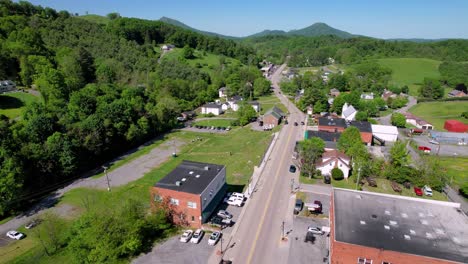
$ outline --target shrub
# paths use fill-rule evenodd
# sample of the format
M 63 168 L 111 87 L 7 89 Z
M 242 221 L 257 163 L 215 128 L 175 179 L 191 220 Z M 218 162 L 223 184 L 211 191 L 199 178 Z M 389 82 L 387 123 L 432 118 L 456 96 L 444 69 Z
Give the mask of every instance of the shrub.
M 344 179 L 344 175 L 342 171 L 341 170 L 337 168 L 333 168 L 331 172 L 332 176 L 333 179 L 339 181 L 343 179 Z
M 464 112 L 461 114 L 461 117 L 468 119 L 468 111 Z
M 459 189 L 459 193 L 466 198 L 468 198 L 468 182 L 465 182 Z

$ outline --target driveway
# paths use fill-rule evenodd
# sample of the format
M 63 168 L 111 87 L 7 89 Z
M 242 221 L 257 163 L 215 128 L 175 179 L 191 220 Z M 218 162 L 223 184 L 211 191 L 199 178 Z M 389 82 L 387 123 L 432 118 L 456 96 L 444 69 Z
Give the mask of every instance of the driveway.
M 179 236 L 173 237 L 165 242 L 154 247 L 151 252 L 141 255 L 131 262 L 135 264 L 151 263 L 166 264 L 206 264 L 209 257 L 214 250 L 220 246 L 219 243 L 214 246 L 209 246 L 207 242 L 210 234 L 205 233 L 205 234 L 199 244 L 187 243 L 183 243 L 179 241 Z
M 417 104 L 417 102 L 416 98 L 412 96 L 408 96 L 408 99 L 409 101 L 407 105 L 401 108 L 394 111 L 394 112 L 403 113 L 407 112 L 411 107 Z M 389 115 L 378 118 L 376 119 L 379 120 L 382 125 L 391 125 L 391 115 L 393 114 L 389 114 Z
M 288 262 L 290 264 L 325 263 L 324 258 L 328 257 L 329 243 L 327 234 L 321 235 L 313 235 L 313 241 L 305 242 L 308 226 L 316 226 L 320 227 L 325 226 L 329 226 L 329 222 L 327 219 L 309 218 L 298 216 L 294 218 L 294 224 L 292 232 L 287 235 L 291 244 L 289 253 Z

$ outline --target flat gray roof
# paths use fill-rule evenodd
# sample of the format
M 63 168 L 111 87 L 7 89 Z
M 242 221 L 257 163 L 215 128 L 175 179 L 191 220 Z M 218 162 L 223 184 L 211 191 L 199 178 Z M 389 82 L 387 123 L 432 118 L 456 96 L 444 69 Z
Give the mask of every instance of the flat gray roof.
M 468 263 L 468 217 L 459 210 L 459 204 L 407 197 L 349 190 L 334 188 L 334 218 L 335 240 L 341 242 L 381 249 L 459 262 Z

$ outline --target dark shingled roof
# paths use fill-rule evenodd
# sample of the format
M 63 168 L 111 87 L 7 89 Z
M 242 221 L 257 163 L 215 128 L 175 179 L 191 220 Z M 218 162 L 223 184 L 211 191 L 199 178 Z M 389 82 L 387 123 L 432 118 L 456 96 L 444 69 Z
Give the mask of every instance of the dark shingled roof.
M 184 160 L 184 161 L 162 179 L 155 184 L 156 187 L 190 193 L 195 194 L 201 194 L 212 181 L 225 166 L 221 165 L 205 163 L 196 162 Z M 176 182 L 180 182 L 180 186 L 177 186 Z M 185 181 L 181 180 L 185 177 Z
M 268 115 L 272 115 L 276 118 L 279 119 L 284 116 L 285 116 L 284 112 L 280 109 L 277 107 L 275 106 L 273 107 L 267 111 L 265 112 L 264 116 Z
M 328 142 L 337 142 L 339 139 L 341 135 L 341 133 L 337 132 L 318 131 L 313 131 L 310 130 L 306 131 L 306 139 L 309 139 L 313 137 L 318 137 L 322 139 L 323 141 Z
M 318 120 L 318 125 L 321 126 L 330 126 L 341 127 L 346 128 L 346 123 L 345 119 L 341 118 L 333 118 L 330 116 L 326 117 L 319 117 Z
M 212 103 L 208 103 L 206 104 L 201 107 L 210 108 L 216 108 L 221 109 L 222 107 L 222 105 L 220 104 Z
M 341 242 L 364 246 L 379 249 L 399 252 L 459 262 L 468 264 L 468 218 L 459 210 L 459 204 L 416 198 L 349 190 L 335 188 L 333 191 L 335 240 Z
M 368 132 L 372 133 L 372 128 L 371 123 L 370 123 L 366 121 L 351 121 L 350 124 L 350 126 L 353 126 L 358 128 L 360 132 Z

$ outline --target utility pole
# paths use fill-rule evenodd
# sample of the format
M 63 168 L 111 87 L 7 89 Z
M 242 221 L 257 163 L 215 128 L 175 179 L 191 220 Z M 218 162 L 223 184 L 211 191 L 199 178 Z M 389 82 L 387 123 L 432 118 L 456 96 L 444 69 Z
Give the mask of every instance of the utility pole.
M 283 220 L 282 225 L 282 239 L 283 241 L 285 237 L 284 230 L 284 226 L 285 222 Z
M 104 171 L 106 177 L 107 183 L 108 188 L 107 189 L 109 193 L 111 191 L 109 178 L 108 177 L 107 171 L 108 167 L 107 166 L 103 166 L 101 167 L 105 170 Z
M 177 156 L 176 152 L 176 148 L 175 141 L 176 140 L 173 140 L 172 144 L 173 142 L 173 146 L 174 152 L 173 150 L 172 156 L 175 157 Z
M 358 176 L 356 184 L 356 189 L 357 191 L 358 187 L 360 181 L 360 177 L 361 167 L 359 167 L 358 170 Z
M 222 243 L 223 241 L 223 233 L 221 232 L 220 244 L 221 250 L 220 249 L 221 257 L 222 259 L 223 249 Z

